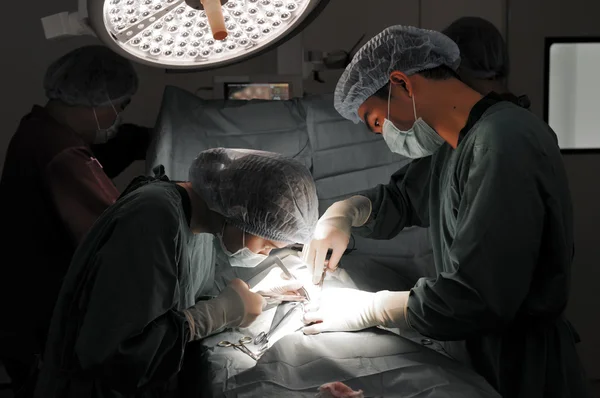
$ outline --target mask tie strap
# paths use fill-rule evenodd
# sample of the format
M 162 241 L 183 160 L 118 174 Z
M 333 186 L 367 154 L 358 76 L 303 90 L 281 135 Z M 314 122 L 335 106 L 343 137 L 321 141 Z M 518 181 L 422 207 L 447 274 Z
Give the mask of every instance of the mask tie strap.
M 116 118 L 120 117 L 119 116 L 119 112 L 117 112 L 116 107 L 115 109 L 113 102 L 112 104 L 112 99 L 111 101 L 109 97 L 109 101 L 114 112 L 115 112 Z
M 95 108 L 93 106 L 92 110 L 94 115 L 98 130 L 97 129 L 97 133 L 99 132 L 103 132 L 104 134 L 104 142 L 107 142 L 108 140 L 108 132 L 104 129 L 101 128 L 99 122 Z
M 92 108 L 93 113 L 94 115 L 98 130 L 101 130 L 101 128 L 99 124 L 99 121 L 97 117 L 97 112 L 96 114 L 95 108 Z
M 415 98 L 414 98 L 415 96 L 413 92 L 412 98 L 414 114 L 415 122 L 417 121 L 417 116 L 416 109 Z
M 388 98 L 387 111 L 387 119 L 390 120 L 390 111 L 391 93 L 392 84 L 390 81 L 389 86 Z

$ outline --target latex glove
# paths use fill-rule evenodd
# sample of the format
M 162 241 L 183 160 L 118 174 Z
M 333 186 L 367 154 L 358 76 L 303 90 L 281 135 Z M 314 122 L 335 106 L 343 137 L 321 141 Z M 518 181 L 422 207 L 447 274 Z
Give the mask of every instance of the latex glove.
M 393 328 L 405 329 L 409 328 L 406 319 L 406 307 L 410 291 L 398 292 L 382 291 L 375 293 L 366 292 L 354 289 L 342 288 L 323 290 L 319 303 L 311 303 L 305 307 L 304 324 L 316 323 L 303 329 L 304 334 L 317 334 L 323 332 L 333 332 L 356 331 L 376 326 L 382 326 Z
M 226 328 L 237 327 L 248 327 L 261 314 L 266 302 L 264 298 L 260 295 L 251 291 L 246 283 L 239 279 L 234 279 L 230 283 L 217 297 L 211 300 L 197 302 L 193 307 L 182 311 L 183 315 L 187 318 L 190 331 L 190 341 L 198 340 L 221 331 Z
M 354 196 L 343 201 L 337 202 L 330 206 L 318 221 L 312 241 L 303 249 L 302 258 L 313 275 L 313 283 L 318 284 L 322 277 L 323 272 L 326 268 L 325 263 L 326 258 L 329 248 L 332 252 L 327 267 L 334 271 L 348 245 L 351 233 L 351 228 L 364 225 L 370 217 L 372 205 L 369 199 L 363 196 Z
M 275 299 L 279 301 L 302 301 L 306 298 L 299 294 L 298 290 L 304 286 L 304 282 L 297 280 L 283 280 L 275 285 L 261 290 L 256 290 L 256 293 L 264 297 Z

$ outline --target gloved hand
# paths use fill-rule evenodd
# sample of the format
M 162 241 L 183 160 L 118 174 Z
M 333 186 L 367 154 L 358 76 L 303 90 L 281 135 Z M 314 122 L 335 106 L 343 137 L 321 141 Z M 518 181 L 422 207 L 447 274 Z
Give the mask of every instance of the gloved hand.
M 264 297 L 267 297 L 267 302 L 270 298 L 276 301 L 301 301 L 305 299 L 305 297 L 299 294 L 298 290 L 304 286 L 304 283 L 301 281 L 293 279 L 294 280 L 285 280 L 280 282 L 276 285 L 266 288 L 254 291 Z
M 376 326 L 405 329 L 409 327 L 406 321 L 406 306 L 408 299 L 409 291 L 398 292 L 382 291 L 375 293 L 366 292 L 354 289 L 342 288 L 323 290 L 319 303 L 311 303 L 305 307 L 304 321 L 306 324 L 315 323 L 302 329 L 305 334 L 317 334 L 323 332 L 357 331 Z
M 245 327 L 250 325 L 261 314 L 266 302 L 262 296 L 251 291 L 246 283 L 239 279 L 234 279 L 230 283 L 217 297 L 211 300 L 198 302 L 194 306 L 182 311 L 187 320 L 190 331 L 190 341 L 198 340 L 221 331 L 226 328 L 235 327 Z
M 275 295 L 296 294 L 298 290 L 304 286 L 304 283 L 299 280 L 292 279 L 288 280 L 284 280 L 280 282 L 273 286 L 255 291 L 255 292 L 264 296 L 267 295 Z
M 318 221 L 312 241 L 303 249 L 302 258 L 313 274 L 313 283 L 318 284 L 325 269 L 325 262 L 328 250 L 332 248 L 332 254 L 328 263 L 328 269 L 335 270 L 342 256 L 348 245 L 352 227 L 358 227 L 366 223 L 370 216 L 372 208 L 372 205 L 369 199 L 363 196 L 354 196 L 343 201 L 337 202 L 330 206 Z
M 240 324 L 235 326 L 246 327 L 253 323 L 261 313 L 266 304 L 264 298 L 260 295 L 251 291 L 246 283 L 239 279 L 234 279 L 229 285 L 239 296 L 243 303 L 244 315 Z

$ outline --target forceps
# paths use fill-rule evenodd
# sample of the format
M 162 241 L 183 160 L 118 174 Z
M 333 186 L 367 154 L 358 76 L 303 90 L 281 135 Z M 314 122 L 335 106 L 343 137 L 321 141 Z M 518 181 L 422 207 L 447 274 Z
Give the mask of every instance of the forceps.
M 258 357 L 249 349 L 244 344 L 252 342 L 252 338 L 248 336 L 246 336 L 241 338 L 237 344 L 226 340 L 218 342 L 217 346 L 222 347 L 232 347 L 239 350 L 243 352 L 249 356 L 256 361 L 258 360 Z
M 266 334 L 264 331 L 260 333 L 255 337 L 254 342 L 255 345 L 267 345 L 271 336 L 285 320 L 289 318 L 292 313 L 298 308 L 303 308 L 303 305 L 300 303 L 288 303 L 294 306 L 277 321 L 272 324 L 268 332 Z

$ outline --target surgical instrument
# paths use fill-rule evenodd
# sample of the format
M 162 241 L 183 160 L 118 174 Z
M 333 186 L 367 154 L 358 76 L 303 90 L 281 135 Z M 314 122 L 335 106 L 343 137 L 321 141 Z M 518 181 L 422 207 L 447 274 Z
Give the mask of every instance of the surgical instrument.
M 222 347 L 232 347 L 239 350 L 243 352 L 249 356 L 256 361 L 258 360 L 258 357 L 244 344 L 252 342 L 252 338 L 248 336 L 244 336 L 239 340 L 237 344 L 226 340 L 218 342 L 217 346 Z
M 262 296 L 267 299 L 268 303 L 270 299 L 271 300 L 275 302 L 291 302 L 306 301 L 307 299 L 304 295 L 300 294 L 301 295 L 290 295 L 274 294 L 258 293 Z
M 281 269 L 286 276 L 290 279 L 296 280 L 295 276 L 291 273 L 283 263 L 280 258 L 276 257 L 275 256 L 274 261 Z M 307 301 L 310 301 L 310 297 L 307 290 L 303 287 L 298 290 L 298 291 L 301 295 L 305 297 Z
M 260 333 L 255 337 L 254 342 L 255 345 L 265 345 L 269 343 L 269 339 L 272 335 L 284 321 L 290 317 L 294 313 L 297 308 L 301 308 L 304 306 L 300 303 L 287 303 L 294 306 L 277 321 L 275 318 L 277 317 L 277 312 L 275 316 L 273 323 L 270 328 L 266 334 L 264 331 Z M 280 306 L 278 309 L 283 307 Z

